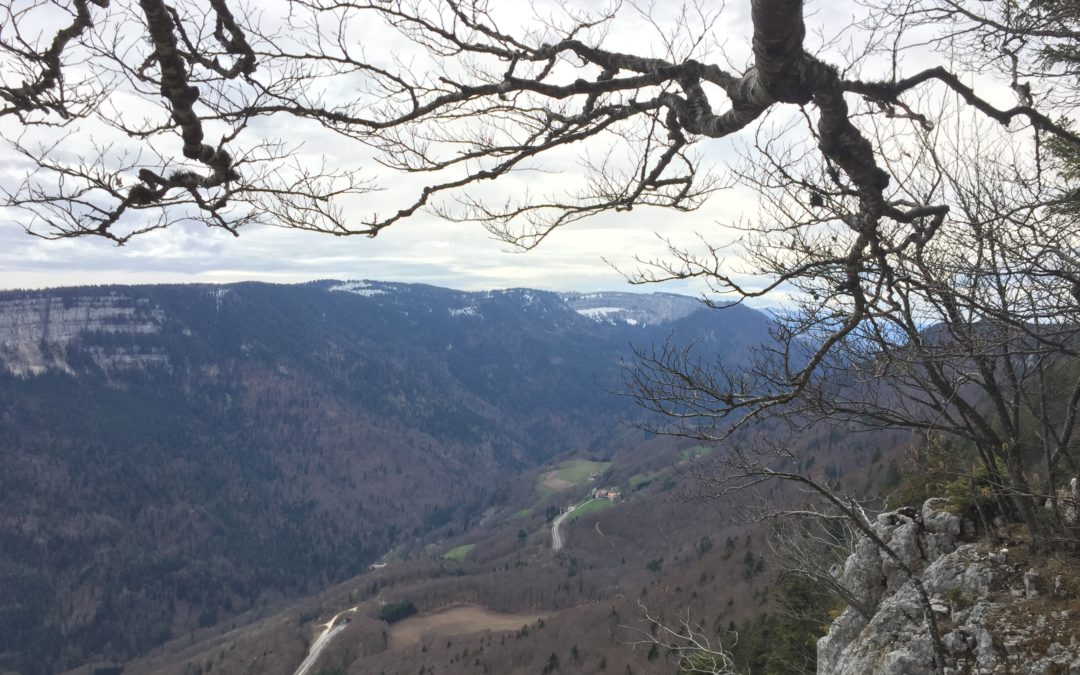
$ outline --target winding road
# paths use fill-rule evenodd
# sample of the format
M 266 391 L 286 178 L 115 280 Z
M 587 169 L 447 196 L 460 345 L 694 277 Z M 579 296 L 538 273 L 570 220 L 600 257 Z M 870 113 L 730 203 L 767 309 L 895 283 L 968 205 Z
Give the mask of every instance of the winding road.
M 576 510 L 590 501 L 592 501 L 592 498 L 586 498 L 586 499 L 567 510 L 555 518 L 552 524 L 552 547 L 555 552 L 559 551 L 563 545 L 563 541 L 559 531 L 560 526 L 566 517 L 570 515 Z
M 343 614 L 356 611 L 357 607 L 340 612 L 323 625 L 323 630 L 310 647 L 308 655 L 295 671 L 294 675 L 307 675 L 314 667 L 322 653 L 328 646 L 333 638 L 347 627 L 348 621 L 335 625 L 339 617 Z
M 347 627 L 347 622 L 337 623 L 339 617 L 346 613 L 356 611 L 359 607 L 354 607 L 338 613 L 322 626 L 323 630 L 311 645 L 308 655 L 295 671 L 293 675 L 308 675 L 312 671 L 318 660 L 333 639 Z M 563 547 L 563 540 L 560 534 L 559 529 L 565 519 L 576 510 L 589 502 L 593 498 L 586 499 L 563 512 L 554 519 L 552 525 L 552 549 L 557 552 Z

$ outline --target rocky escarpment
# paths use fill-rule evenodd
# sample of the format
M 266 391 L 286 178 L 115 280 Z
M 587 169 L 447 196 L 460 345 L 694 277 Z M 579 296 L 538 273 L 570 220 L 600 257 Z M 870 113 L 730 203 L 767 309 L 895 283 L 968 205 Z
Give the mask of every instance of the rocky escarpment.
M 19 376 L 36 375 L 50 369 L 69 370 L 68 347 L 75 341 L 85 342 L 83 352 L 102 369 L 138 368 L 168 363 L 165 356 L 152 350 L 143 350 L 127 344 L 120 348 L 111 337 L 155 334 L 161 330 L 163 312 L 144 299 L 131 298 L 117 293 L 88 295 L 52 296 L 37 294 L 0 300 L 0 368 Z
M 987 544 L 962 542 L 960 518 L 941 510 L 941 500 L 930 500 L 917 513 L 913 508 L 880 515 L 874 526 L 877 533 L 919 577 L 929 595 L 942 646 L 946 674 L 974 673 L 981 674 L 1016 673 L 1035 675 L 1080 675 L 1080 603 L 1077 599 L 1080 571 L 1074 560 L 1029 557 L 1024 546 L 992 549 Z M 933 673 L 933 647 L 918 589 L 904 570 L 889 556 L 866 539 L 846 561 L 840 580 L 874 611 L 869 620 L 850 607 L 844 610 L 818 644 L 818 673 L 824 675 L 916 675 Z

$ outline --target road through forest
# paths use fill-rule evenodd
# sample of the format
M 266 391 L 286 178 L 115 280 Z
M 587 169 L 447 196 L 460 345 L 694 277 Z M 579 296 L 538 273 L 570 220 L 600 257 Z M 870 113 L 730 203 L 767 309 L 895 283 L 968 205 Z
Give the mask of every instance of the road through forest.
M 588 498 L 555 517 L 552 526 L 552 547 L 555 552 L 559 551 L 563 545 L 563 541 L 560 534 L 559 529 L 564 519 L 570 515 L 576 510 L 592 500 L 592 498 Z
M 294 675 L 307 675 L 313 668 L 321 655 L 333 638 L 347 627 L 347 621 L 335 626 L 335 624 L 339 618 L 343 613 L 355 611 L 359 608 L 355 607 L 337 614 L 323 625 L 324 629 L 311 646 L 308 655 L 295 671 Z

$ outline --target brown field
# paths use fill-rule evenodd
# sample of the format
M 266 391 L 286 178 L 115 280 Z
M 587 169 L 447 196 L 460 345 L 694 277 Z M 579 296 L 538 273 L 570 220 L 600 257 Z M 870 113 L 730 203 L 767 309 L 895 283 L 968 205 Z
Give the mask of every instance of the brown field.
M 551 472 L 542 480 L 541 485 L 550 488 L 555 491 L 562 491 L 575 486 L 576 484 L 570 481 L 564 479 L 557 476 L 556 472 Z
M 475 605 L 459 605 L 427 614 L 406 619 L 392 626 L 389 632 L 389 650 L 398 649 L 417 643 L 426 635 L 439 636 L 461 635 L 485 630 L 500 631 L 515 631 L 527 624 L 531 625 L 540 619 L 549 616 L 551 612 L 542 612 L 507 614 L 493 612 L 483 607 Z

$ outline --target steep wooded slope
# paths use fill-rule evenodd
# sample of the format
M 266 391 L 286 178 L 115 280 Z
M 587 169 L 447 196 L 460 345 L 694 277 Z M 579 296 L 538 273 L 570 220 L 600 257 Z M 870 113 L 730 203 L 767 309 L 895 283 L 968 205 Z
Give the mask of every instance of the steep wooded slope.
M 173 636 L 347 578 L 393 545 L 436 528 L 462 529 L 489 506 L 507 501 L 505 478 L 569 449 L 615 450 L 627 433 L 620 423 L 641 414 L 625 399 L 606 393 L 620 387 L 619 361 L 630 356 L 630 344 L 647 345 L 673 335 L 731 360 L 766 338 L 767 318 L 743 307 L 712 313 L 679 296 L 564 295 L 524 290 L 478 293 L 374 282 L 321 282 L 296 286 L 257 285 L 82 288 L 0 295 L 0 580 L 0 668 L 25 673 L 52 672 L 89 661 L 124 661 Z

